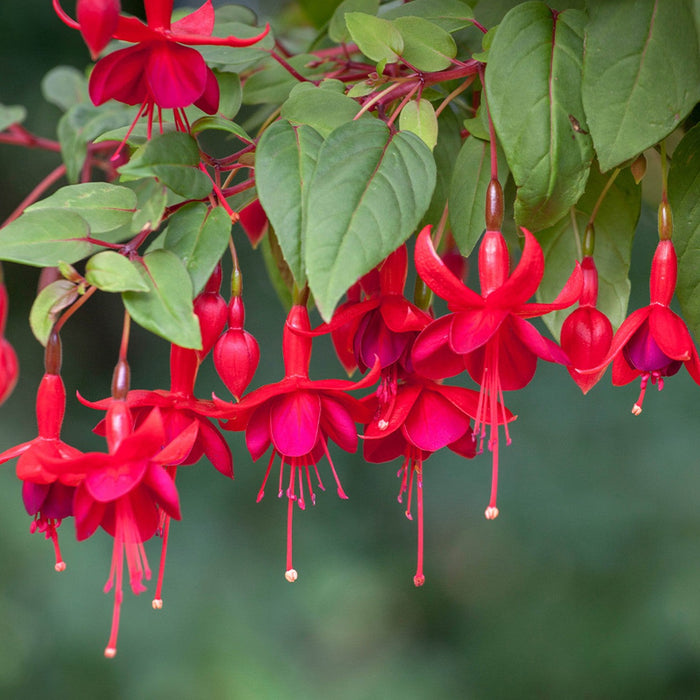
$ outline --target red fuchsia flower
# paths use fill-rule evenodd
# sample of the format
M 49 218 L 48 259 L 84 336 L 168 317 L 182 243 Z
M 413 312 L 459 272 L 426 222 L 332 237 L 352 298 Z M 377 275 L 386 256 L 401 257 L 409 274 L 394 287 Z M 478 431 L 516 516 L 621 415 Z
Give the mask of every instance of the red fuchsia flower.
M 6 323 L 8 315 L 9 303 L 8 293 L 4 284 L 0 282 L 0 404 L 4 403 L 12 392 L 17 382 L 19 374 L 19 366 L 17 356 L 13 347 L 4 336 Z
M 47 468 L 48 460 L 65 460 L 77 458 L 83 453 L 60 440 L 60 434 L 65 411 L 66 399 L 65 389 L 60 373 L 60 341 L 57 334 L 52 334 L 47 345 L 46 371 L 39 385 L 36 402 L 38 437 L 0 453 L 0 464 L 17 457 L 16 474 L 22 482 L 22 498 L 28 514 L 35 517 L 29 531 L 44 533 L 46 539 L 50 539 L 54 547 L 56 571 L 63 571 L 66 567 L 60 551 L 57 530 L 64 518 L 73 515 L 73 498 L 76 486 L 81 482 L 81 475 L 67 471 L 58 476 Z
M 498 514 L 496 503 L 498 475 L 499 424 L 505 425 L 506 443 L 510 442 L 502 396 L 503 391 L 520 389 L 528 384 L 534 375 L 538 358 L 566 365 L 570 363 L 565 353 L 552 341 L 544 338 L 526 319 L 570 306 L 581 294 L 582 276 L 579 262 L 559 296 L 551 303 L 526 303 L 538 288 L 544 272 L 544 258 L 540 245 L 530 232 L 524 228 L 525 244 L 520 261 L 513 273 L 509 275 L 509 256 L 506 242 L 500 231 L 486 230 L 479 252 L 479 271 L 481 294 L 476 293 L 453 275 L 434 250 L 428 225 L 419 233 L 414 257 L 418 274 L 435 293 L 447 301 L 450 313 L 434 321 L 418 336 L 413 347 L 412 358 L 415 371 L 426 377 L 436 379 L 455 375 L 466 369 L 481 388 L 474 432 L 484 440 L 486 425 L 491 425 L 488 444 L 493 456 L 492 489 L 486 517 L 493 520 Z
M 700 384 L 700 362 L 695 345 L 684 321 L 668 307 L 675 291 L 677 276 L 677 259 L 672 240 L 659 240 L 652 262 L 650 280 L 650 304 L 633 312 L 621 325 L 613 339 L 610 351 L 602 363 L 603 367 L 613 361 L 612 381 L 615 386 L 624 385 L 641 376 L 641 387 L 639 396 L 632 409 L 632 414 L 639 415 L 642 411 L 643 403 L 648 383 L 657 384 L 660 391 L 664 386 L 664 378 L 676 374 L 684 364 L 695 383 Z
M 402 457 L 403 463 L 397 475 L 402 478 L 398 499 L 402 503 L 404 493 L 408 492 L 405 515 L 412 520 L 411 507 L 414 477 L 416 481 L 418 524 L 418 544 L 416 573 L 414 577 L 414 585 L 421 586 L 425 581 L 423 566 L 423 463 L 435 452 L 445 447 L 467 458 L 473 458 L 477 450 L 470 420 L 478 415 L 479 393 L 466 388 L 443 385 L 417 375 L 412 375 L 398 385 L 392 409 L 389 414 L 377 412 L 373 420 L 366 426 L 364 434 L 364 457 L 368 462 L 379 463 Z M 503 407 L 499 414 L 512 421 L 513 415 Z
M 571 376 L 585 395 L 598 382 L 604 373 L 607 365 L 592 373 L 582 373 L 581 370 L 589 370 L 598 366 L 608 354 L 613 336 L 612 326 L 607 316 L 596 307 L 598 292 L 598 275 L 593 256 L 587 255 L 582 259 L 583 283 L 579 305 L 565 320 L 562 326 L 560 340 L 562 348 L 569 358 L 571 363 L 567 368 Z
M 177 127 L 187 131 L 183 109 L 194 104 L 207 113 L 213 114 L 218 110 L 219 90 L 215 76 L 200 53 L 190 46 L 207 45 L 238 47 L 250 46 L 265 37 L 269 31 L 269 25 L 257 36 L 243 39 L 231 36 L 222 38 L 212 36 L 215 20 L 214 10 L 210 0 L 206 1 L 198 10 L 171 24 L 173 0 L 144 0 L 147 20 L 145 24 L 139 19 L 118 14 L 119 3 L 102 0 L 80 0 L 78 4 L 78 22 L 69 17 L 61 7 L 59 0 L 53 0 L 54 9 L 65 24 L 81 31 L 94 57 L 104 48 L 111 38 L 135 44 L 111 53 L 98 61 L 90 77 L 88 93 L 97 106 L 111 99 L 130 105 L 142 104 L 139 116 L 147 112 L 152 121 L 154 106 L 164 109 L 173 109 Z
M 292 523 L 294 502 L 300 509 L 305 510 L 304 479 L 311 499 L 315 505 L 315 494 L 311 479 L 311 467 L 315 472 L 319 489 L 325 490 L 316 465 L 326 455 L 341 499 L 346 498 L 327 446 L 330 439 L 346 452 L 354 452 L 359 444 L 355 423 L 369 421 L 371 410 L 346 392 L 368 386 L 375 381 L 379 370 L 378 366 L 361 381 L 356 383 L 345 380 L 310 380 L 308 374 L 312 345 L 307 307 L 296 303 L 289 312 L 283 335 L 285 378 L 274 384 L 264 386 L 250 393 L 235 405 L 216 400 L 226 421 L 225 429 L 246 431 L 246 443 L 252 458 L 256 462 L 272 445 L 272 452 L 265 476 L 257 498 L 258 503 L 262 498 L 273 462 L 279 456 L 281 460 L 278 493 L 280 498 L 286 493 L 288 501 L 287 555 L 285 577 L 290 583 L 296 580 L 297 572 L 292 563 Z M 283 484 L 285 465 L 291 468 L 286 492 Z
M 136 430 L 126 400 L 113 397 L 107 410 L 105 425 L 108 453 L 90 452 L 69 460 L 52 460 L 48 467 L 59 476 L 67 472 L 81 474 L 83 478 L 75 493 L 74 508 L 77 540 L 83 540 L 91 536 L 100 526 L 114 538 L 110 575 L 104 589 L 107 593 L 114 587 L 115 594 L 111 633 L 104 655 L 111 658 L 115 655 L 123 590 L 123 563 L 125 557 L 131 590 L 138 595 L 146 590 L 142 580 L 150 579 L 151 573 L 143 544 L 155 534 L 159 525 L 161 509 L 173 518 L 180 519 L 179 497 L 173 480 L 165 466 L 178 464 L 190 453 L 198 429 L 194 421 L 173 440 L 168 441 L 162 414 L 158 408 L 153 409 Z

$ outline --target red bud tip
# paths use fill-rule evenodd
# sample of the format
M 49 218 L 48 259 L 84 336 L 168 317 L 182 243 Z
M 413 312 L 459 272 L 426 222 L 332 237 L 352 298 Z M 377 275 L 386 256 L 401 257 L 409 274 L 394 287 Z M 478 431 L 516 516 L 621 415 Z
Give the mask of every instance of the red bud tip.
M 54 330 L 52 330 L 45 348 L 44 359 L 45 370 L 47 374 L 51 374 L 56 375 L 60 374 L 62 363 L 62 346 L 59 334 Z

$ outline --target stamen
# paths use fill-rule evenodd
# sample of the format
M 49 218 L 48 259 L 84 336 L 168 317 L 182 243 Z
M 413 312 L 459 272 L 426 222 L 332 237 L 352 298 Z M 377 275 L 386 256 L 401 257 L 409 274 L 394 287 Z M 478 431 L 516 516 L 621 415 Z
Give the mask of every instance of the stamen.
M 52 522 L 49 522 L 47 529 L 46 537 L 51 539 L 54 548 L 55 556 L 55 571 L 60 572 L 64 571 L 66 569 L 66 565 L 62 558 L 62 557 L 59 545 L 58 536 L 56 529 L 59 526 Z
M 648 372 L 643 374 L 641 378 L 640 389 L 640 393 L 638 398 L 633 407 L 631 412 L 636 416 L 640 415 L 642 412 L 642 408 L 646 390 L 649 379 L 650 374 Z
M 306 477 L 309 491 L 310 495 L 311 495 L 312 505 L 316 505 L 316 497 L 312 486 L 310 473 L 309 464 L 307 463 L 304 468 L 305 468 Z
M 169 530 L 171 518 L 169 515 L 165 514 L 164 522 L 162 528 L 162 544 L 157 583 L 152 604 L 153 609 L 158 610 L 162 609 L 163 605 L 162 594 L 162 587 L 168 544 Z
M 337 485 L 337 492 L 338 496 L 342 499 L 348 499 L 348 497 L 344 491 L 337 474 L 332 460 L 328 450 L 327 445 L 325 438 L 322 435 L 320 439 L 326 456 L 331 467 L 332 472 Z
M 293 543 L 292 539 L 293 527 L 293 508 L 294 502 L 291 497 L 288 500 L 287 545 L 285 578 L 291 583 L 297 579 L 297 573 L 292 564 L 292 547 Z M 293 493 L 294 491 L 295 468 L 291 468 L 289 492 Z
M 275 449 L 273 449 L 262 484 L 256 499 L 256 503 L 260 502 L 264 496 L 264 491 L 271 469 L 272 465 L 277 453 Z
M 408 478 L 408 494 L 405 515 L 409 520 L 412 520 L 411 508 L 413 485 L 415 466 L 411 460 L 410 469 L 410 475 Z
M 417 558 L 417 564 L 416 573 L 413 580 L 416 587 L 422 586 L 425 582 L 425 577 L 423 571 L 424 532 L 423 501 L 422 468 L 422 462 L 415 470 L 417 473 L 417 487 L 418 531 Z

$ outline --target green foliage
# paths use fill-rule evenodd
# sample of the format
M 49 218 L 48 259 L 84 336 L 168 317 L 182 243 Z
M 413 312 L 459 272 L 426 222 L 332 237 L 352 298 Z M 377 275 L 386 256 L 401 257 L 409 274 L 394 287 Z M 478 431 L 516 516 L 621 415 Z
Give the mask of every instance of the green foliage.
M 29 323 L 35 338 L 45 347 L 55 322 L 60 311 L 69 306 L 78 298 L 79 293 L 77 284 L 64 279 L 60 279 L 52 282 L 39 292 L 32 305 L 29 317 Z

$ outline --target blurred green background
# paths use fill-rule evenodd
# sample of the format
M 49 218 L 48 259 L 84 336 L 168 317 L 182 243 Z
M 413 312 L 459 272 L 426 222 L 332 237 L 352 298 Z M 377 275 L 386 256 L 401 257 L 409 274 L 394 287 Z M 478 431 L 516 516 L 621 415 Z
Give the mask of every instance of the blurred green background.
M 151 591 L 136 598 L 126 589 L 117 657 L 109 662 L 102 657 L 110 626 L 113 597 L 100 592 L 109 572 L 112 540 L 102 532 L 78 546 L 69 521 L 60 529 L 67 571 L 55 574 L 50 543 L 30 533 L 12 463 L 0 469 L 0 698 L 190 699 L 305 698 L 696 698 L 700 696 L 700 479 L 698 448 L 698 390 L 683 369 L 661 393 L 651 390 L 639 419 L 629 413 L 639 387 L 611 388 L 608 377 L 585 398 L 562 368 L 541 363 L 532 385 L 505 400 L 519 418 L 512 428 L 513 445 L 501 451 L 500 517 L 493 523 L 483 518 L 490 482 L 490 455 L 467 462 L 450 453 L 433 455 L 425 469 L 427 583 L 419 590 L 412 585 L 417 532 L 396 501 L 398 464 L 373 466 L 335 450 L 336 465 L 350 500 L 342 503 L 331 489 L 295 520 L 295 564 L 301 575 L 293 586 L 283 579 L 286 505 L 272 494 L 254 504 L 266 464 L 250 462 L 241 435 L 231 435 L 237 479 L 231 484 L 205 464 L 181 469 L 178 476 L 184 521 L 172 524 L 162 612 L 151 610 Z M 83 67 L 88 58 L 78 36 L 58 23 L 47 0 L 24 10 L 15 3 L 1 4 L 3 77 L 0 102 L 29 106 L 28 128 L 51 137 L 59 112 L 41 101 L 38 85 L 41 75 L 58 62 Z M 90 430 L 99 417 L 72 398 L 76 389 L 92 400 L 107 395 L 122 316 L 118 301 L 101 294 L 64 331 L 64 375 L 70 396 L 65 439 L 84 449 L 104 449 Z M 38 271 L 5 265 L 12 314 L 6 334 L 18 350 L 23 373 L 14 394 L 0 410 L 0 450 L 35 436 L 33 401 L 42 369 L 42 351 L 28 329 L 27 319 Z M 282 371 L 279 349 L 284 314 L 267 282 L 258 256 L 237 231 L 245 278 L 248 327 L 259 340 L 264 357 L 255 384 L 278 380 Z M 1 146 L 0 203 L 3 218 L 57 161 L 53 156 Z M 137 329 L 130 350 L 134 388 L 157 388 L 168 382 L 168 344 Z M 635 245 L 633 307 L 647 303 L 648 268 L 655 243 L 654 214 L 646 210 Z M 315 346 L 314 377 L 341 376 L 324 338 Z M 227 395 L 208 363 L 200 375 L 198 393 Z M 157 569 L 159 541 L 147 544 L 151 567 Z

